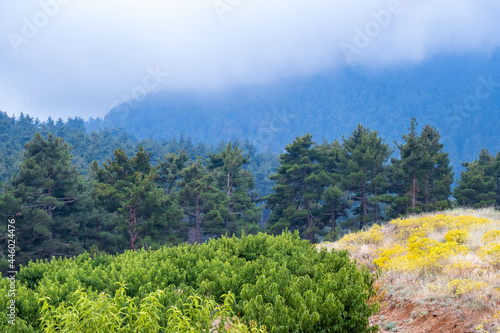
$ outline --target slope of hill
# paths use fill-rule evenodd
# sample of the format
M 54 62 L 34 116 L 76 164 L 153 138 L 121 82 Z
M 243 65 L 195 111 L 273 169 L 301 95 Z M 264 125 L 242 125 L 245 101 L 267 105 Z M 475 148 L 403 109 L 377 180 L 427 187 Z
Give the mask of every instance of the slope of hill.
M 291 78 L 265 85 L 245 87 L 223 92 L 197 93 L 190 91 L 174 91 L 160 92 L 138 101 L 126 103 L 110 111 L 104 119 L 92 119 L 86 124 L 89 130 L 105 127 L 121 127 L 138 138 L 151 137 L 159 139 L 169 138 L 182 132 L 196 141 L 201 140 L 208 143 L 218 143 L 221 139 L 248 138 L 261 150 L 271 149 L 277 151 L 293 140 L 296 136 L 310 132 L 319 142 L 324 138 L 331 140 L 350 133 L 359 122 L 377 131 L 391 144 L 407 131 L 412 116 L 416 117 L 421 125 L 430 124 L 439 130 L 454 167 L 460 169 L 461 161 L 471 161 L 476 158 L 481 148 L 488 148 L 493 154 L 500 150 L 499 132 L 492 130 L 500 125 L 500 52 L 487 57 L 475 55 L 449 56 L 436 57 L 418 64 L 392 67 L 384 70 L 350 69 L 334 71 L 313 77 Z
M 380 273 L 377 283 L 378 293 L 376 299 L 381 302 L 381 311 L 371 318 L 371 322 L 380 326 L 382 332 L 396 330 L 402 332 L 500 332 L 500 212 L 492 209 L 472 210 L 458 209 L 439 214 L 415 216 L 405 219 L 396 219 L 382 227 L 377 225 L 366 231 L 347 235 L 337 242 L 319 244 L 318 248 L 337 249 L 348 249 L 351 258 Z

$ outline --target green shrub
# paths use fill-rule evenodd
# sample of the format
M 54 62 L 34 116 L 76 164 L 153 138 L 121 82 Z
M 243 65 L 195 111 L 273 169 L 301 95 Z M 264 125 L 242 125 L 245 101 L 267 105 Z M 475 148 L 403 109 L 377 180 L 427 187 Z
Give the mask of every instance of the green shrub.
M 368 318 L 377 310 L 375 305 L 367 306 L 367 301 L 374 293 L 372 286 L 374 277 L 365 269 L 359 269 L 355 262 L 351 262 L 346 252 L 319 252 L 297 234 L 285 233 L 275 237 L 263 234 L 249 236 L 214 239 L 202 245 L 183 245 L 151 251 L 129 251 L 119 255 L 96 255 L 93 260 L 88 253 L 74 258 L 32 263 L 20 270 L 17 279 L 16 305 L 18 319 L 38 331 L 80 331 L 94 331 L 114 329 L 126 331 L 163 332 L 175 331 L 174 327 L 188 326 L 205 327 L 217 317 L 239 327 L 241 331 L 256 332 L 265 326 L 269 332 L 370 332 Z M 7 280 L 0 281 L 0 301 L 6 303 Z M 100 318 L 94 314 L 98 312 L 103 313 Z

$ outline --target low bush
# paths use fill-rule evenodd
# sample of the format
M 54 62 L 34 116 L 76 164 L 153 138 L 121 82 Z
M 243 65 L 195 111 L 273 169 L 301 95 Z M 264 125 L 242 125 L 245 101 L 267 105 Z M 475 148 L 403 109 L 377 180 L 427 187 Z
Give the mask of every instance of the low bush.
M 143 250 L 116 255 L 99 255 L 94 258 L 87 254 L 68 259 L 32 262 L 26 267 L 22 267 L 17 277 L 16 289 L 17 325 L 33 332 L 75 331 L 96 332 L 113 330 L 131 332 L 189 332 L 188 326 L 198 327 L 202 331 L 217 320 L 232 327 L 239 327 L 239 331 L 257 332 L 265 329 L 269 332 L 371 332 L 368 319 L 377 309 L 377 304 L 368 305 L 367 300 L 374 295 L 373 286 L 374 276 L 365 268 L 358 268 L 355 262 L 350 260 L 346 251 L 319 252 L 297 234 L 285 233 L 279 236 L 259 235 L 214 239 L 202 245 L 184 245 L 152 251 Z M 8 281 L 4 278 L 0 283 L 0 301 L 6 305 Z M 0 315 L 3 330 L 10 328 L 5 314 Z

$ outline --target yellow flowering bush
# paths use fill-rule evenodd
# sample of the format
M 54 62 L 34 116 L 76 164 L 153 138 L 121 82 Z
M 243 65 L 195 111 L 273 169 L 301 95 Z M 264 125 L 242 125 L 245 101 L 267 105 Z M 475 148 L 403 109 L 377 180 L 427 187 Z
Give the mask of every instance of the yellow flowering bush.
M 483 244 L 486 245 L 494 243 L 500 243 L 500 230 L 492 230 L 488 232 L 481 238 Z
M 455 242 L 460 244 L 464 244 L 469 234 L 468 230 L 462 229 L 452 229 L 447 232 L 445 236 L 445 240 L 449 242 Z
M 390 222 L 397 227 L 394 236 L 399 243 L 389 248 L 378 251 L 380 255 L 373 261 L 379 268 L 401 271 L 408 271 L 433 274 L 440 272 L 445 266 L 448 270 L 457 269 L 462 270 L 470 267 L 451 266 L 446 262 L 451 256 L 468 253 L 468 248 L 464 245 L 469 235 L 469 230 L 474 227 L 492 222 L 488 219 L 470 216 L 453 216 L 440 214 L 439 215 L 405 219 L 397 219 Z M 445 242 L 440 242 L 427 236 L 431 232 L 441 230 L 445 231 L 449 229 L 445 236 Z M 490 258 L 491 262 L 497 263 L 497 249 L 492 247 L 484 250 L 484 256 Z M 496 239 L 496 233 L 490 233 L 486 240 Z M 357 236 L 366 239 L 369 235 L 365 234 Z M 498 253 L 500 262 L 500 250 Z
M 496 268 L 500 268 L 500 243 L 494 243 L 481 248 L 480 252 L 480 256 L 484 261 L 488 262 L 494 266 Z
M 397 227 L 396 236 L 398 240 L 403 241 L 409 238 L 413 234 L 417 232 L 423 232 L 425 235 L 432 231 L 447 229 L 469 229 L 476 226 L 492 222 L 489 219 L 470 216 L 453 216 L 441 214 L 433 216 L 427 216 L 415 218 L 402 219 L 400 218 L 389 222 Z
M 377 245 L 381 243 L 384 239 L 384 235 L 382 231 L 382 227 L 378 225 L 374 225 L 362 238 L 363 242 L 366 244 L 373 244 Z
M 443 300 L 438 304 L 449 304 L 449 300 L 459 302 L 455 305 L 472 309 L 487 308 L 491 304 L 498 304 L 500 288 L 496 285 L 499 277 L 500 267 L 500 231 L 498 227 L 498 215 L 484 214 L 493 218 L 458 215 L 461 211 L 447 215 L 441 214 L 392 220 L 389 226 L 376 226 L 370 230 L 355 234 L 348 235 L 338 242 L 339 248 L 347 249 L 356 259 L 361 257 L 368 260 L 381 270 L 381 280 L 388 285 L 388 292 L 404 299 L 410 298 L 414 301 Z M 363 249 L 370 244 L 370 257 L 362 257 Z M 412 290 L 413 286 L 423 290 Z M 488 325 L 488 331 L 494 326 Z
M 453 279 L 455 280 L 451 280 L 448 284 L 449 291 L 457 295 L 461 295 L 475 290 L 480 290 L 487 286 L 487 284 L 483 282 L 478 282 L 471 279 Z
M 355 233 L 347 234 L 339 241 L 339 245 L 343 246 L 347 248 L 351 245 L 372 244 L 378 245 L 382 242 L 384 238 L 384 234 L 382 231 L 382 227 L 378 225 L 375 225 L 367 231 Z
M 395 258 L 400 256 L 406 252 L 406 248 L 398 244 L 396 244 L 396 245 L 390 248 L 383 250 L 379 257 L 378 258 L 374 260 L 374 264 L 381 268 L 386 268 L 391 261 Z
M 406 248 L 401 245 L 397 245 L 381 253 L 382 254 L 373 262 L 380 267 L 398 271 L 418 271 L 422 273 L 436 273 L 442 270 L 445 265 L 444 260 L 453 255 L 467 253 L 466 247 L 453 241 L 449 242 L 441 243 L 433 239 L 426 237 L 422 230 L 409 237 Z

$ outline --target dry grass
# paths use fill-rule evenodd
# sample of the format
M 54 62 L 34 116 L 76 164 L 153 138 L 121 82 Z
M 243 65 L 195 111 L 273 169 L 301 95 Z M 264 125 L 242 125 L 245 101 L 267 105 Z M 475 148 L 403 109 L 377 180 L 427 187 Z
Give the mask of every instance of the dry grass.
M 370 229 L 363 232 L 348 235 L 336 243 L 322 243 L 317 247 L 338 250 L 347 249 L 351 257 L 371 269 L 380 271 L 381 291 L 400 300 L 420 304 L 485 312 L 485 322 L 478 324 L 478 332 L 487 332 L 486 327 L 493 332 L 500 332 L 500 266 L 483 253 L 486 247 L 484 235 L 493 230 L 500 230 L 500 212 L 491 208 L 474 210 L 461 208 L 449 211 L 411 216 L 407 219 L 391 221 L 380 228 Z M 456 233 L 463 235 L 455 241 L 450 241 Z M 500 242 L 499 238 L 492 241 Z

